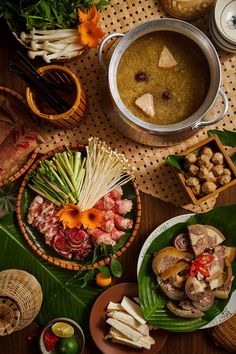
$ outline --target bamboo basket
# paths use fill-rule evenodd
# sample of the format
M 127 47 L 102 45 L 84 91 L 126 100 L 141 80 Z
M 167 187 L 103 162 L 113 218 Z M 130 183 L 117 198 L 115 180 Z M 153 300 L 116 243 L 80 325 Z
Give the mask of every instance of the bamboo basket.
M 16 303 L 12 300 L 8 298 L 0 298 L 0 336 L 4 336 L 8 334 L 10 334 L 16 329 L 19 324 L 21 314 L 20 313 L 19 308 Z
M 0 307 L 0 313 L 4 312 L 3 313 L 6 318 L 7 305 L 9 309 L 8 321 L 9 319 L 11 326 L 15 331 L 22 329 L 30 324 L 34 319 L 37 315 L 40 309 L 42 302 L 42 292 L 41 287 L 39 283 L 35 277 L 31 274 L 25 271 L 17 269 L 8 269 L 0 272 L 0 305 L 2 304 L 2 308 Z M 14 323 L 14 327 L 11 320 L 10 313 L 20 313 L 19 321 Z M 9 323 L 5 320 L 3 324 L 5 328 L 3 333 L 7 333 L 7 328 L 10 328 Z M 4 303 L 4 299 L 8 299 L 10 300 Z
M 229 319 L 221 324 L 210 329 L 209 332 L 211 334 L 217 345 L 219 345 L 228 351 L 234 353 L 236 353 L 236 314 Z

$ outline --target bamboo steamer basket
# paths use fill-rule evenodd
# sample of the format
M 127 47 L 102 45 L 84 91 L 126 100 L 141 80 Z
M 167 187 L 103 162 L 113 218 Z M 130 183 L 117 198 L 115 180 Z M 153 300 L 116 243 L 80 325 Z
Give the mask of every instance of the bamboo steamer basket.
M 236 353 L 236 314 L 226 321 L 221 324 L 210 329 L 209 328 L 209 332 L 213 338 L 216 344 L 222 347 L 228 351 L 234 353 Z
M 8 269 L 0 272 L 0 304 L 2 308 L 0 306 L 0 314 L 2 313 L 5 319 L 2 324 L 5 329 L 3 333 L 7 332 L 7 328 L 10 328 L 7 319 L 11 324 L 11 319 L 10 314 L 12 311 L 17 314 L 17 307 L 20 314 L 19 321 L 14 324 L 14 330 L 20 330 L 28 326 L 34 319 L 37 315 L 40 309 L 42 302 L 42 292 L 41 287 L 39 283 L 35 277 L 31 274 L 23 270 L 15 269 Z M 7 310 L 6 305 L 9 309 L 9 314 L 7 318 L 6 318 L 6 314 Z M 10 301 L 4 302 L 5 299 L 9 299 Z
M 74 86 L 74 99 L 70 109 L 65 112 L 58 114 L 46 113 L 42 112 L 41 107 L 37 105 L 36 95 L 33 90 L 29 87 L 27 87 L 26 92 L 26 99 L 29 106 L 33 113 L 42 119 L 46 120 L 51 123 L 61 128 L 68 129 L 76 127 L 84 116 L 87 108 L 87 99 L 84 91 L 79 80 L 76 76 L 71 70 L 64 66 L 60 65 L 49 65 L 41 67 L 37 70 L 40 75 L 50 79 L 51 82 L 60 86 Z

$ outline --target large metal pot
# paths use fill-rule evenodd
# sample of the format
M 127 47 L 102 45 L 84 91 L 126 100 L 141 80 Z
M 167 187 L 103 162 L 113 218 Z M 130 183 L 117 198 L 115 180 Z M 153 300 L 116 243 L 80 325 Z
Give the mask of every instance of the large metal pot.
M 116 33 L 111 34 L 104 38 L 99 47 L 98 55 L 100 65 L 108 75 L 108 83 L 115 110 L 119 113 L 119 118 L 115 117 L 111 117 L 115 126 L 125 135 L 136 141 L 149 145 L 155 146 L 179 142 L 195 134 L 197 129 L 216 123 L 224 117 L 228 108 L 228 102 L 225 93 L 220 89 L 221 81 L 221 65 L 216 50 L 206 35 L 194 26 L 186 22 L 175 19 L 159 19 L 147 22 L 140 25 L 130 31 L 126 34 Z M 185 120 L 175 124 L 167 125 L 161 125 L 151 124 L 138 118 L 129 111 L 121 100 L 118 90 L 117 83 L 117 70 L 123 54 L 130 44 L 138 38 L 151 32 L 157 31 L 171 31 L 179 33 L 191 39 L 200 47 L 208 62 L 210 71 L 210 81 L 208 93 L 204 101 L 197 111 Z M 210 121 L 204 121 L 204 118 L 213 105 L 217 98 L 220 93 L 224 103 L 224 108 L 222 114 Z M 123 37 L 117 45 L 113 53 L 108 68 L 103 57 L 103 50 L 106 42 L 115 37 Z

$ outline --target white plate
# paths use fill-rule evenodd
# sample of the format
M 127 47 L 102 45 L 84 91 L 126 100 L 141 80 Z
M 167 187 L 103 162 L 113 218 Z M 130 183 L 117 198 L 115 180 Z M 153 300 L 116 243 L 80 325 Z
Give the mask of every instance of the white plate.
M 173 218 L 168 220 L 156 228 L 149 236 L 144 243 L 140 252 L 137 264 L 137 275 L 138 275 L 142 262 L 147 251 L 147 250 L 154 239 L 156 239 L 161 234 L 169 228 L 174 225 L 178 223 L 182 223 L 187 221 L 190 217 L 194 215 L 195 214 L 185 214 Z M 217 316 L 210 322 L 206 325 L 200 328 L 204 329 L 216 326 L 229 319 L 235 312 L 236 314 L 236 289 L 232 294 L 230 298 L 228 303 L 222 313 Z
M 209 24 L 209 30 L 212 38 L 215 43 L 219 48 L 224 50 L 224 51 L 232 53 L 236 53 L 236 45 L 234 46 L 225 40 L 219 33 L 215 24 L 214 18 L 215 17 L 211 15 L 210 17 Z
M 218 0 L 215 7 L 214 14 L 216 25 L 216 26 L 218 30 L 226 40 L 232 44 L 236 44 L 236 25 L 232 25 L 236 20 L 236 0 Z M 235 21 L 234 19 L 235 16 Z

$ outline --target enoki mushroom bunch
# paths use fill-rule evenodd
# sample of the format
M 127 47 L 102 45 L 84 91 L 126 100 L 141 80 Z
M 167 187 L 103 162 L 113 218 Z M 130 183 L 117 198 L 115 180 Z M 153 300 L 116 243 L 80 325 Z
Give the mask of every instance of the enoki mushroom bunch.
M 119 153 L 107 146 L 105 142 L 99 141 L 99 139 L 95 137 L 91 137 L 86 148 L 87 156 L 85 168 L 86 172 L 79 198 L 78 205 L 82 211 L 93 207 L 96 203 L 100 199 L 116 187 L 119 187 L 125 184 L 133 178 L 133 169 L 128 163 L 128 161 L 123 154 Z
M 28 54 L 31 59 L 33 59 L 37 56 L 41 56 L 45 62 L 49 63 L 53 60 L 62 59 L 69 59 L 82 54 L 88 47 L 93 48 L 97 47 L 104 34 L 98 24 L 101 17 L 96 8 L 96 6 L 92 6 L 88 11 L 83 11 L 79 8 L 77 15 L 79 23 L 78 28 L 74 29 L 64 29 L 42 30 L 33 28 L 29 33 L 21 32 L 19 36 L 13 32 L 13 33 L 16 38 L 24 47 L 28 49 Z

